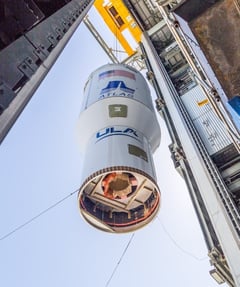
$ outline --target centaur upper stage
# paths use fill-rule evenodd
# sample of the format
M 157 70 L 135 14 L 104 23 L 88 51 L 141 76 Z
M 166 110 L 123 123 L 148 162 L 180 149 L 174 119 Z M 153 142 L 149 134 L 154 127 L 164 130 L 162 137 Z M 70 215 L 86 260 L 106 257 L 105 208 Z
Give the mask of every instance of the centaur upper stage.
M 83 103 L 78 125 L 78 132 L 80 136 L 80 147 L 84 156 L 84 161 L 82 175 L 82 185 L 79 192 L 79 205 L 82 215 L 89 223 L 102 230 L 116 233 L 133 231 L 149 223 L 156 214 L 160 205 L 160 193 L 156 182 L 156 178 L 152 155 L 160 143 L 160 130 L 153 106 L 149 88 L 141 73 L 128 66 L 120 64 L 109 64 L 98 69 L 91 74 L 85 86 Z

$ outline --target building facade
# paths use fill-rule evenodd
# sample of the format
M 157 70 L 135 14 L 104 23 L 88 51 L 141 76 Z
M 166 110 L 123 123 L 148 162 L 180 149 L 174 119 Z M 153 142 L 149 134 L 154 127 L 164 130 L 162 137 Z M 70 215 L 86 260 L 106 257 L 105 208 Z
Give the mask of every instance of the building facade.
M 2 0 L 0 2 L 0 142 L 2 141 L 31 97 L 54 63 L 78 26 L 94 2 L 91 0 L 17 0 L 12 1 Z
M 237 46 L 240 42 L 239 25 L 240 16 L 238 2 L 229 0 L 209 1 L 178 1 L 124 0 L 125 4 L 134 16 L 143 33 L 140 45 L 148 71 L 148 77 L 155 89 L 158 96 L 157 105 L 159 112 L 165 120 L 173 143 L 169 146 L 175 166 L 185 180 L 209 251 L 210 262 L 213 267 L 210 273 L 219 283 L 225 282 L 232 286 L 240 286 L 240 181 L 239 132 L 233 111 L 229 106 L 228 101 L 240 94 L 239 81 L 236 71 L 240 62 Z M 227 33 L 230 29 L 234 36 L 234 41 Z M 221 17 L 224 10 L 228 17 Z

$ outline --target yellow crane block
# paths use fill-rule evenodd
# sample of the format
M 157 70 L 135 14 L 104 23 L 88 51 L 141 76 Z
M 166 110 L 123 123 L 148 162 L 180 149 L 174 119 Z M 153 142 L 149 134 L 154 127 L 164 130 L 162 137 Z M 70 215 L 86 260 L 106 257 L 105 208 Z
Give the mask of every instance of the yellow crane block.
M 115 0 L 111 1 L 107 0 L 96 0 L 94 4 L 95 7 L 103 19 L 106 24 L 112 32 L 116 37 L 129 57 L 135 53 L 135 49 L 133 46 L 133 42 L 138 43 L 140 42 L 142 32 L 140 28 L 134 19 L 131 15 L 129 11 L 121 0 Z

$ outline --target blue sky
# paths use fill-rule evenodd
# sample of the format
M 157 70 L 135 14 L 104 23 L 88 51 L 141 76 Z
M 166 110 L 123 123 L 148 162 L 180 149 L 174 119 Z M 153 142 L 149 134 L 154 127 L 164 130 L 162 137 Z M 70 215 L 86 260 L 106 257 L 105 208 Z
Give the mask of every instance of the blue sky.
M 110 61 L 82 23 L 46 78 L 0 147 L 1 164 L 0 168 L 1 180 L 0 207 L 1 211 L 0 226 L 0 237 L 79 188 L 80 184 L 82 158 L 77 145 L 76 126 L 85 82 L 91 72 Z M 53 209 L 22 229 L 0 242 L 0 263 L 1 269 L 0 286 L 9 287 L 21 286 L 28 287 L 52 286 L 91 287 L 96 286 L 105 287 L 124 250 L 132 235 L 128 234 L 118 235 L 105 233 L 95 229 L 87 224 L 80 215 L 75 194 Z M 161 208 L 157 219 L 143 229 L 137 231 L 126 253 L 108 286 L 114 287 L 131 286 L 143 287 L 148 286 L 182 286 L 187 287 L 218 286 L 208 273 L 210 266 L 204 241 L 183 180 L 174 169 L 168 149 L 169 139 L 163 122 L 159 117 L 162 133 L 161 145 L 154 157 L 162 199 Z

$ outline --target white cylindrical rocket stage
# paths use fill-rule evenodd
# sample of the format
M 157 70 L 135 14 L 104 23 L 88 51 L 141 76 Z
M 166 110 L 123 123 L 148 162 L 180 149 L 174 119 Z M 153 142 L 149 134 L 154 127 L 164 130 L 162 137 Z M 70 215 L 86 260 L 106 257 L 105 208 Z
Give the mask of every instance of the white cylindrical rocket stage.
M 84 158 L 82 175 L 84 179 L 79 191 L 78 198 L 80 210 L 84 218 L 92 225 L 104 231 L 119 233 L 133 231 L 149 223 L 156 214 L 160 205 L 160 192 L 156 182 L 156 176 L 152 156 L 160 141 L 160 130 L 153 106 L 149 88 L 141 73 L 126 65 L 118 64 L 108 64 L 98 69 L 91 74 L 85 86 L 83 105 L 78 124 L 78 132 L 80 139 L 80 145 Z

